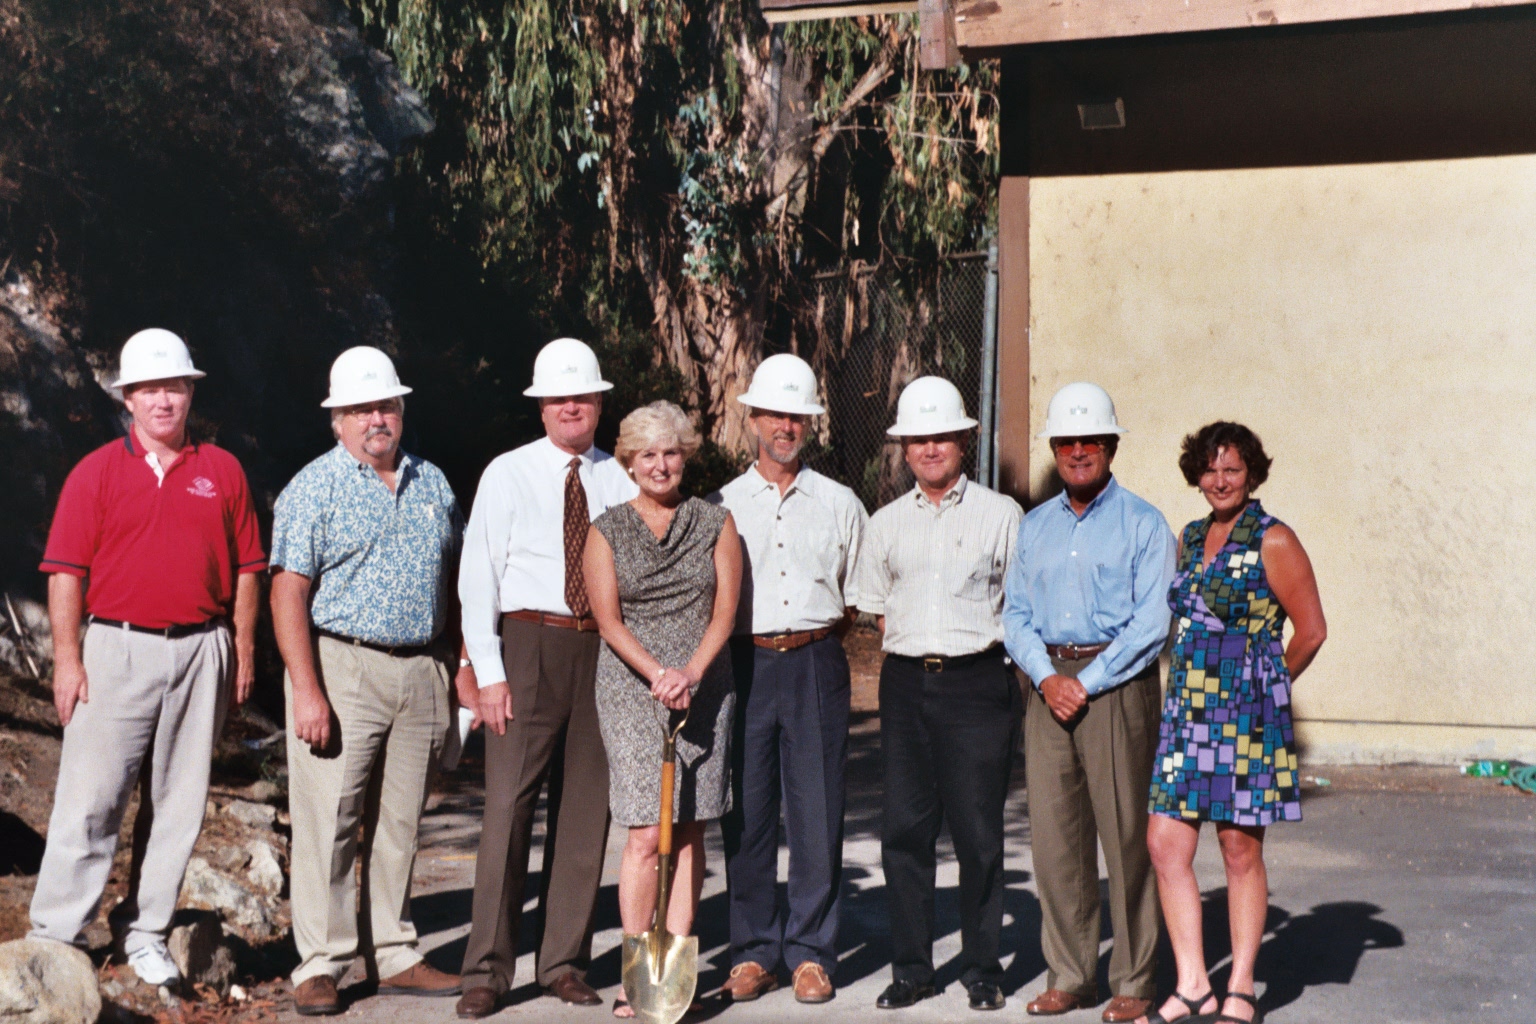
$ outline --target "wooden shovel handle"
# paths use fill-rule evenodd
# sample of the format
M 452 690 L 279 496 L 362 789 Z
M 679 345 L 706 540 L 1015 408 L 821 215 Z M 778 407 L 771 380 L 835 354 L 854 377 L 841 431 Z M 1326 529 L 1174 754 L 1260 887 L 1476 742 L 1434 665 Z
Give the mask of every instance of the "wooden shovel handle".
M 669 758 L 663 761 L 661 777 L 660 808 L 658 855 L 670 855 L 672 851 L 673 811 L 673 795 L 675 771 L 675 762 Z

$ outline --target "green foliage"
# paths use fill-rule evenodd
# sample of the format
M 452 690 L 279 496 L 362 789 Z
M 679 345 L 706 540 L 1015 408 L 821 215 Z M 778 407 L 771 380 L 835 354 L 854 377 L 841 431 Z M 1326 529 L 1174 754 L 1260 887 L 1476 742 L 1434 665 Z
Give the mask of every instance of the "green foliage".
M 870 222 L 880 225 L 878 245 L 867 258 L 874 262 L 887 255 L 930 263 L 937 256 L 981 247 L 994 229 L 997 170 L 997 64 L 985 61 L 938 73 L 919 69 L 917 18 L 910 15 L 797 22 L 787 27 L 785 46 L 810 62 L 819 88 L 815 108 L 818 121 L 830 124 L 871 67 L 888 64 L 891 75 L 857 105 L 847 130 L 865 174 L 884 172 L 878 190 L 852 191 L 847 225 Z M 845 248 L 866 248 L 849 228 L 844 237 Z

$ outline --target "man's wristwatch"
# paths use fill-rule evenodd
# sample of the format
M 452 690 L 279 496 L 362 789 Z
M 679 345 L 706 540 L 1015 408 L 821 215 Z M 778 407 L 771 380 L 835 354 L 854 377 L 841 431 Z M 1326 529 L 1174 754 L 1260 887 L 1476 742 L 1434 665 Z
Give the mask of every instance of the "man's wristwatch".
M 460 657 L 458 666 L 461 670 L 467 667 L 471 667 L 472 663 L 470 659 Z

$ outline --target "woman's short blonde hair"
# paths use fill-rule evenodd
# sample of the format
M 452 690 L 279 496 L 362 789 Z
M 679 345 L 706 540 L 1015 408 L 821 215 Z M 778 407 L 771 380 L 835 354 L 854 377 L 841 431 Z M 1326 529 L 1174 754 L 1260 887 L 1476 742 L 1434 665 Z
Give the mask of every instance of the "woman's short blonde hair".
M 615 447 L 614 456 L 624 468 L 629 469 L 634 457 L 641 452 L 656 447 L 670 447 L 675 443 L 682 451 L 685 458 L 691 458 L 698 450 L 701 444 L 700 436 L 687 414 L 676 404 L 661 399 L 633 410 L 621 421 L 619 436 Z

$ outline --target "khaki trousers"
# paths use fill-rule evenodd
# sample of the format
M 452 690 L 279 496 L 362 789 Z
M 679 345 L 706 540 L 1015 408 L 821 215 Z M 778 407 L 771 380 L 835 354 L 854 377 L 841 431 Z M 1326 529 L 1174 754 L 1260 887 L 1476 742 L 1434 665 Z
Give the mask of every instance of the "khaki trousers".
M 486 795 L 476 869 L 471 928 L 462 969 L 464 990 L 483 985 L 502 995 L 512 987 L 535 813 L 541 790 L 549 783 L 540 904 L 544 928 L 536 957 L 536 980 L 545 987 L 568 972 L 584 978 L 590 959 L 593 919 L 606 848 L 609 822 L 608 765 L 597 719 L 595 681 L 599 639 L 595 633 L 502 619 L 504 662 L 515 714 L 501 737 L 486 729 Z
M 225 626 L 174 639 L 94 624 L 86 628 L 82 655 L 89 687 L 89 701 L 78 704 L 64 734 L 56 791 L 43 859 L 31 907 L 32 935 L 72 943 L 81 943 L 83 930 L 94 919 L 111 869 L 120 827 L 133 787 L 143 774 L 136 840 L 142 832 L 142 857 L 155 867 L 142 875 L 112 916 L 125 927 L 123 946 L 128 954 L 169 932 L 185 869 L 203 822 L 213 748 L 226 712 L 234 661 L 231 635 Z
M 291 901 L 294 935 L 301 961 L 291 976 L 294 985 L 323 974 L 339 981 L 359 952 L 371 953 L 378 976 L 387 978 L 407 970 L 423 959 L 415 948 L 417 936 L 410 914 L 410 885 L 429 776 L 439 756 L 450 726 L 449 677 L 443 662 L 428 654 L 403 658 L 320 636 L 316 644 L 318 674 L 340 728 L 340 741 L 318 755 L 294 733 L 291 678 L 285 674 L 290 811 L 292 824 Z M 363 866 L 360 893 L 356 873 L 361 823 Z
M 1155 663 L 1127 684 L 1091 700 L 1086 713 L 1068 727 L 1056 721 L 1036 687 L 1031 686 L 1025 725 L 1025 755 L 1034 865 L 1042 911 L 1042 948 L 1048 967 L 1048 986 L 1097 1001 L 1096 972 L 1100 939 L 1100 905 L 1096 842 L 1104 849 L 1114 941 L 1108 974 L 1113 995 L 1154 998 L 1155 948 L 1159 931 L 1158 897 L 1146 843 L 1148 797 L 1160 715 L 1159 667 Z M 1074 677 L 1092 660 L 1052 661 L 1057 673 Z

